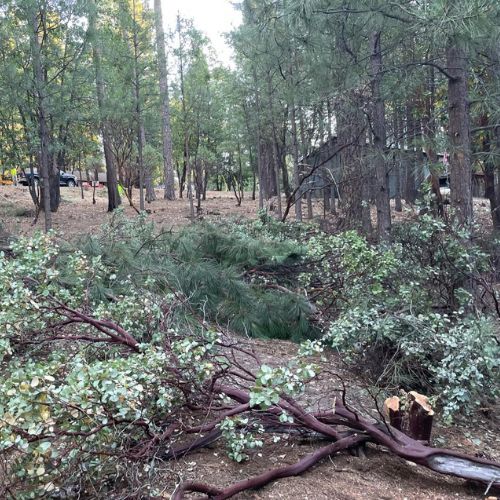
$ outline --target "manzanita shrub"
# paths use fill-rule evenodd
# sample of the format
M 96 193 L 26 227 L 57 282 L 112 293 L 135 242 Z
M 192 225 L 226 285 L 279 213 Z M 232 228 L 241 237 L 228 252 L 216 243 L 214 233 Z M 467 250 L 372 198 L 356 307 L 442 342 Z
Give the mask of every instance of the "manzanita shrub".
M 53 234 L 17 239 L 9 255 L 0 254 L 0 458 L 3 494 L 17 498 L 102 496 L 121 488 L 150 496 L 162 494 L 155 481 L 163 460 L 180 455 L 187 438 L 201 432 L 208 413 L 215 409 L 223 416 L 226 405 L 220 386 L 245 387 L 250 399 L 238 412 L 219 419 L 210 432 L 225 439 L 231 459 L 245 461 L 264 445 L 262 416 L 282 398 L 298 398 L 319 370 L 308 358 L 332 347 L 371 377 L 371 382 L 383 387 L 424 388 L 428 394 L 437 395 L 447 417 L 488 403 L 498 396 L 499 347 L 497 326 L 489 314 L 475 311 L 477 286 L 487 267 L 487 257 L 477 246 L 460 244 L 464 236 L 426 216 L 399 229 L 394 244 L 376 248 L 355 232 L 328 236 L 312 226 L 279 226 L 264 217 L 245 226 L 214 227 L 201 225 L 177 235 L 159 233 L 142 218 L 128 222 L 119 212 L 101 235 L 77 247 L 59 243 Z M 296 328 L 310 313 L 324 333 L 301 344 L 297 357 L 281 367 L 262 364 L 227 333 L 227 327 L 238 323 L 220 322 L 229 306 L 232 315 L 244 314 L 246 301 L 258 305 L 268 318 L 279 318 L 279 330 Z M 231 281 L 231 293 L 239 293 L 237 303 L 213 277 L 222 271 Z M 293 417 L 283 408 L 272 417 L 281 425 L 294 425 Z M 259 322 L 256 310 L 245 319 Z M 187 278 L 185 270 L 191 266 L 198 270 Z M 250 409 L 258 410 L 253 416 L 244 414 Z M 226 252 L 234 238 L 236 247 Z
M 162 237 L 141 220 L 130 222 L 118 215 L 104 231 L 107 247 L 99 246 L 103 241 L 92 241 L 78 249 L 66 244 L 58 244 L 54 234 L 37 234 L 30 238 L 21 238 L 12 245 L 11 255 L 0 254 L 0 470 L 3 484 L 0 494 L 19 498 L 100 496 L 119 487 L 159 495 L 154 485 L 154 468 L 186 439 L 183 432 L 206 416 L 207 409 L 214 408 L 214 383 L 228 376 L 235 364 L 232 343 L 208 318 L 205 310 L 181 289 L 175 273 L 156 272 L 159 255 L 167 256 L 184 241 L 178 236 L 154 248 L 154 240 Z M 314 367 L 302 359 L 284 368 L 262 367 L 255 377 L 251 406 L 262 408 L 270 405 L 280 391 L 290 394 L 300 393 L 305 382 L 315 375 Z M 259 447 L 261 427 L 242 417 L 220 421 L 220 431 L 227 442 L 230 457 L 241 462 L 248 457 L 248 449 Z M 213 229 L 200 227 L 199 242 L 207 239 L 205 259 L 219 255 Z M 267 249 L 254 247 L 251 265 L 268 264 Z M 276 249 L 285 249 L 283 260 L 294 243 L 278 244 L 271 242 Z M 196 259 L 190 246 L 183 258 L 194 263 Z M 131 254 L 137 258 L 128 271 L 123 263 L 131 261 Z M 132 474 L 128 472 L 138 463 L 145 465 Z M 242 255 L 232 255 L 231 260 L 242 262 Z
M 393 243 L 376 247 L 354 231 L 331 236 L 319 234 L 309 239 L 309 255 L 315 263 L 314 268 L 302 276 L 304 286 L 318 290 L 316 301 L 331 315 L 321 342 L 339 351 L 344 358 L 367 375 L 371 383 L 394 390 L 401 387 L 407 390 L 421 390 L 436 397 L 448 419 L 458 412 L 469 412 L 480 406 L 489 407 L 500 394 L 499 376 L 500 358 L 498 319 L 494 313 L 493 303 L 499 296 L 493 297 L 490 310 L 478 306 L 478 297 L 485 295 L 485 274 L 488 270 L 488 256 L 470 240 L 470 235 L 428 215 L 424 215 L 395 227 Z
M 141 454 L 140 443 L 146 437 L 160 432 L 162 422 L 171 418 L 185 405 L 186 393 L 195 392 L 214 372 L 213 357 L 218 335 L 205 328 L 186 330 L 182 334 L 172 328 L 165 328 L 167 311 L 175 306 L 171 297 L 155 297 L 147 290 L 140 290 L 130 281 L 121 284 L 129 287 L 129 295 L 100 300 L 92 297 L 90 291 L 96 280 L 113 280 L 113 270 L 104 266 L 99 258 L 90 259 L 77 250 L 65 251 L 57 245 L 52 235 L 37 234 L 32 238 L 21 238 L 12 246 L 13 258 L 0 255 L 0 371 L 0 451 L 4 460 L 5 475 L 16 498 L 33 498 L 56 493 L 71 497 L 79 491 L 79 483 L 88 485 L 90 478 L 97 478 L 104 489 L 108 475 L 116 475 L 133 453 L 124 451 L 136 446 L 136 453 Z M 138 342 L 134 343 L 119 330 L 113 330 L 114 320 Z

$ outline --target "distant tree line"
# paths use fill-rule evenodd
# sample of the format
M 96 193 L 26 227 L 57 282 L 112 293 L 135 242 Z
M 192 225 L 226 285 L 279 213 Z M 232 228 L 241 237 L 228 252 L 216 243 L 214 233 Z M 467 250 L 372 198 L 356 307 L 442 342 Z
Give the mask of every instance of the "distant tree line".
M 297 220 L 313 217 L 313 198 L 318 196 L 310 156 L 334 137 L 336 146 L 331 152 L 339 166 L 339 173 L 320 188 L 325 212 L 340 211 L 347 224 L 383 239 L 391 237 L 391 210 L 402 210 L 402 199 L 413 205 L 418 195 L 418 181 L 426 171 L 436 214 L 444 212 L 438 179 L 445 169 L 437 154 L 448 153 L 451 214 L 460 225 L 469 225 L 473 218 L 472 189 L 473 171 L 482 173 L 495 229 L 500 228 L 499 152 L 500 148 L 500 6 L 492 0 L 398 0 L 239 0 L 243 23 L 227 36 L 235 51 L 236 65 L 231 70 L 218 62 L 208 40 L 188 20 L 179 17 L 174 32 L 164 33 L 160 0 L 150 4 L 142 0 L 6 0 L 0 10 L 0 163 L 26 170 L 40 169 L 41 191 L 31 190 L 34 202 L 44 212 L 47 229 L 60 201 L 58 172 L 61 168 L 91 170 L 104 159 L 110 212 L 120 204 L 118 182 L 130 193 L 138 186 L 140 210 L 155 200 L 155 185 L 162 184 L 166 200 L 188 197 L 191 218 L 200 210 L 208 188 L 232 190 L 239 205 L 248 190 L 263 209 L 271 204 L 281 219 L 293 211 Z M 390 208 L 389 175 L 395 176 L 395 205 Z M 372 228 L 369 205 L 376 205 L 376 228 Z

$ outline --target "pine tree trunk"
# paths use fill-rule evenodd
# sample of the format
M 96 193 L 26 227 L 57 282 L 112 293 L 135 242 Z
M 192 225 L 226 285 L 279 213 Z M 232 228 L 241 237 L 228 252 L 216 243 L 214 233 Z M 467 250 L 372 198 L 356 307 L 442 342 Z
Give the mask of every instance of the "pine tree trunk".
M 262 144 L 260 112 L 260 95 L 258 85 L 257 73 L 255 68 L 256 67 L 252 66 L 252 70 L 253 80 L 255 91 L 255 101 L 257 117 L 257 160 L 258 172 L 259 194 L 258 206 L 261 211 L 264 207 L 264 186 L 263 171 Z
M 38 128 L 40 144 L 40 173 L 42 201 L 41 206 L 44 212 L 45 220 L 45 231 L 49 231 L 52 227 L 52 222 L 50 201 L 49 174 L 49 159 L 50 137 L 47 121 L 47 115 L 45 93 L 45 81 L 41 57 L 41 49 L 38 30 L 39 30 L 39 13 L 34 9 L 32 15 L 32 30 L 30 34 L 30 45 L 33 64 L 35 88 L 38 116 Z
M 381 93 L 382 67 L 381 32 L 375 32 L 371 34 L 370 43 L 371 53 L 372 87 L 373 111 L 372 115 L 374 139 L 374 143 L 376 180 L 376 193 L 375 197 L 377 212 L 377 234 L 380 241 L 388 240 L 390 235 L 391 227 L 391 217 L 388 178 L 388 171 L 385 159 L 386 133 L 385 128 L 385 104 Z
M 450 38 L 446 50 L 447 71 L 450 75 L 448 82 L 448 105 L 449 119 L 448 134 L 450 150 L 450 200 L 454 218 L 461 226 L 468 226 L 472 221 L 473 212 L 472 197 L 472 174 L 468 94 L 467 85 L 467 65 L 465 52 L 456 39 Z
M 348 227 L 360 227 L 362 216 L 362 185 L 364 181 L 364 177 L 362 157 L 362 148 L 361 135 L 363 135 L 364 121 L 364 116 L 362 112 L 362 104 L 359 97 L 354 94 L 350 94 L 343 103 L 339 104 L 338 109 L 337 117 L 339 128 L 339 143 L 343 149 L 339 155 L 341 166 L 341 181 L 343 197 L 343 213 Z
M 49 159 L 49 181 L 50 203 L 50 208 L 53 213 L 57 212 L 58 208 L 59 208 L 61 196 L 60 195 L 60 171 L 57 165 L 56 158 L 53 154 L 52 157 L 52 163 Z
M 416 128 L 414 116 L 414 107 L 413 100 L 411 99 L 407 102 L 406 109 L 406 134 L 407 150 L 404 161 L 405 171 L 405 189 L 404 196 L 406 203 L 411 204 L 415 203 L 417 195 L 416 191 L 415 168 L 415 159 L 416 155 L 415 150 L 415 128 Z
M 155 23 L 156 33 L 157 59 L 159 74 L 159 87 L 161 103 L 162 123 L 162 141 L 163 147 L 164 181 L 165 185 L 164 192 L 164 199 L 175 200 L 175 183 L 173 163 L 173 154 L 172 139 L 170 119 L 170 110 L 168 84 L 168 80 L 167 61 L 165 49 L 165 40 L 161 4 L 161 0 L 154 0 Z
M 100 60 L 100 50 L 95 27 L 96 11 L 97 8 L 95 0 L 92 0 L 91 5 L 92 11 L 89 16 L 89 32 L 92 38 L 92 52 L 96 82 L 96 89 L 101 133 L 106 167 L 106 176 L 108 196 L 108 213 L 117 208 L 121 203 L 120 197 L 118 191 L 118 187 L 116 170 L 113 161 L 111 147 L 111 142 L 109 138 L 108 124 L 105 118 L 105 93 Z
M 294 102 L 290 107 L 292 134 L 292 146 L 294 166 L 293 174 L 294 180 L 294 186 L 296 190 L 295 197 L 295 215 L 297 221 L 302 221 L 302 194 L 300 174 L 299 157 L 299 152 L 297 132 L 296 113 Z
M 145 194 L 146 202 L 150 203 L 156 200 L 156 194 L 154 189 L 153 178 L 152 174 L 151 165 L 143 165 L 144 171 L 144 180 Z M 144 123 L 141 123 L 141 138 L 142 144 L 146 144 L 145 131 Z
M 140 203 L 140 209 L 141 211 L 145 210 L 144 195 L 145 173 L 144 160 L 145 133 L 142 113 L 141 98 L 141 90 L 139 68 L 139 46 L 137 30 L 138 30 L 138 26 L 136 18 L 136 1 L 132 0 L 133 18 L 133 46 L 134 52 L 133 57 L 134 91 L 137 134 L 138 160 L 139 185 Z
M 487 132 L 484 139 L 487 143 L 484 149 L 487 149 L 487 157 L 485 161 L 485 195 L 489 200 L 493 226 L 496 231 L 500 230 L 500 133 L 500 126 L 498 126 L 498 114 L 493 115 L 494 125 L 493 130 Z M 492 80 L 496 87 L 500 89 L 500 41 L 496 41 L 490 52 L 490 58 L 493 63 L 491 66 Z M 487 123 L 484 125 L 491 125 Z
M 189 145 L 190 137 L 190 133 L 188 128 L 186 102 L 184 79 L 184 58 L 183 45 L 181 35 L 181 21 L 179 13 L 177 19 L 177 26 L 179 45 L 179 61 L 180 79 L 181 101 L 184 138 L 183 179 L 185 176 L 185 181 L 187 184 L 187 193 L 190 210 L 190 219 L 193 220 L 195 216 L 192 187 L 192 170 Z M 181 187 L 180 196 L 182 199 L 182 190 L 183 186 L 181 180 Z
M 434 210 L 436 214 L 440 216 L 444 215 L 443 198 L 441 194 L 439 179 L 438 160 L 434 145 L 436 133 L 435 104 L 435 81 L 434 68 L 430 68 L 427 89 L 427 95 L 425 98 L 425 111 L 422 118 L 422 128 L 424 135 L 424 142 L 429 168 L 429 176 L 431 184 L 431 191 L 434 197 Z
M 273 135 L 272 141 L 273 147 L 272 155 L 276 187 L 277 205 L 277 216 L 281 221 L 282 215 L 281 185 L 280 176 L 279 151 L 278 146 L 278 139 L 274 117 L 274 108 L 272 98 L 272 84 L 270 75 L 268 73 L 267 78 L 267 91 L 268 103 Z
M 395 212 L 402 212 L 401 180 L 401 155 L 402 151 L 400 139 L 401 135 L 399 113 L 399 109 L 397 108 L 394 110 L 393 121 L 394 147 L 395 151 L 393 158 L 394 163 L 393 164 L 395 183 Z

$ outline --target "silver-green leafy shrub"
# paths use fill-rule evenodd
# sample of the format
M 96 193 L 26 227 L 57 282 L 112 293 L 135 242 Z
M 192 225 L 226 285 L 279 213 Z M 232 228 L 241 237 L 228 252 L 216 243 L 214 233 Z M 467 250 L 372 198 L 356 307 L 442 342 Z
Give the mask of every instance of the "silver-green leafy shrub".
M 498 319 L 492 312 L 476 312 L 475 297 L 482 292 L 473 286 L 487 269 L 487 256 L 478 246 L 469 242 L 467 234 L 449 227 L 445 222 L 424 214 L 414 221 L 403 224 L 395 229 L 394 241 L 384 246 L 374 246 L 354 231 L 331 236 L 320 234 L 310 239 L 308 254 L 315 263 L 313 271 L 302 275 L 303 284 L 324 290 L 317 299 L 320 306 L 327 305 L 331 320 L 325 326 L 324 345 L 332 347 L 379 386 L 417 389 L 437 396 L 447 418 L 461 411 L 468 412 L 483 404 L 487 406 L 500 395 L 499 379 L 500 359 Z
M 12 247 L 13 258 L 0 253 L 0 454 L 5 462 L 11 490 L 16 491 L 16 498 L 36 498 L 46 495 L 81 495 L 93 477 L 106 489 L 104 478 L 110 473 L 117 474 L 134 455 L 130 450 L 148 436 L 160 435 L 165 422 L 182 410 L 188 393 L 195 393 L 215 373 L 213 359 L 217 352 L 218 334 L 205 328 L 187 326 L 183 332 L 172 325 L 167 316 L 175 306 L 172 295 L 156 296 L 147 287 L 139 288 L 131 278 L 122 278 L 121 289 L 129 288 L 128 295 L 110 295 L 106 297 L 90 293 L 96 281 L 111 283 L 116 279 L 115 270 L 105 265 L 99 255 L 89 258 L 80 251 L 63 249 L 57 244 L 53 235 L 36 234 L 33 238 L 21 238 Z M 133 347 L 105 334 L 109 322 L 127 330 L 140 343 Z

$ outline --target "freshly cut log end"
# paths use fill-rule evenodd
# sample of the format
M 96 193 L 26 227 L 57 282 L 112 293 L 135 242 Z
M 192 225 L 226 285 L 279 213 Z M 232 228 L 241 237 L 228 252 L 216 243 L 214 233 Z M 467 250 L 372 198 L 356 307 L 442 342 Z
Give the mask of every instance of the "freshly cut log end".
M 426 396 L 420 394 L 415 391 L 411 391 L 408 395 L 408 435 L 416 440 L 430 442 L 433 422 L 434 412 Z
M 392 396 L 394 397 L 387 398 L 384 403 L 384 408 L 385 414 L 389 420 L 390 425 L 395 428 L 401 431 L 403 423 L 403 413 L 400 408 L 400 399 L 396 396 Z

